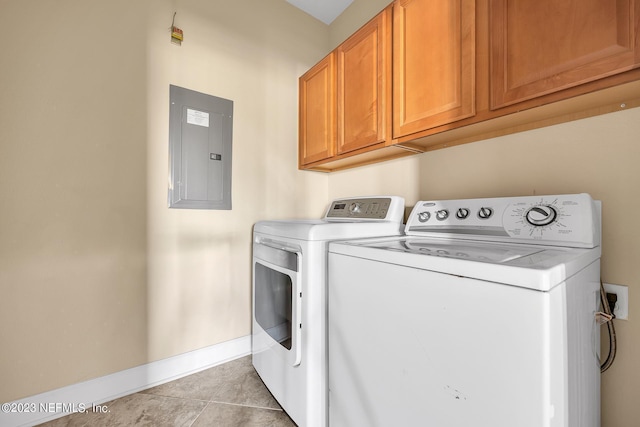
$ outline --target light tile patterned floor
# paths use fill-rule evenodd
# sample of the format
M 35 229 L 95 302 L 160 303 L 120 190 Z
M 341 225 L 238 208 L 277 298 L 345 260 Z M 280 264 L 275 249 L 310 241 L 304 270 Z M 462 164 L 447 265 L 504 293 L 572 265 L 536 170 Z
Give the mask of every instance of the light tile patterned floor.
M 274 399 L 261 381 L 251 364 L 251 356 L 247 356 L 177 380 L 105 403 L 109 413 L 100 413 L 89 411 L 70 415 L 42 424 L 46 427 L 80 426 L 103 427 L 137 426 L 170 427 L 178 426 L 189 427 L 217 426 L 278 427 L 295 427 L 295 425 Z

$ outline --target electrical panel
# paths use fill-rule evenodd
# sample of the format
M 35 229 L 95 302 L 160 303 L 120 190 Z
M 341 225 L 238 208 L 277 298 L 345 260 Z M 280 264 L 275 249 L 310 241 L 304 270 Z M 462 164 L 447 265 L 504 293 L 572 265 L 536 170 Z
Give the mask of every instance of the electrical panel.
M 233 113 L 233 101 L 170 85 L 169 155 L 170 171 L 168 202 L 170 208 L 205 209 L 231 210 L 232 133 Z

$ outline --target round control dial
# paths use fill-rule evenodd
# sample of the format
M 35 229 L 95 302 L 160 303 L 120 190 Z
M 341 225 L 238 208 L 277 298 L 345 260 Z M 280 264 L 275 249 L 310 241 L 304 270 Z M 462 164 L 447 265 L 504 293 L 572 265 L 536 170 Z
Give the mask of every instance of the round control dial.
M 445 209 L 441 209 L 441 210 L 436 211 L 436 216 L 437 220 L 441 221 L 447 219 L 449 215 L 449 211 Z
M 478 212 L 478 217 L 481 219 L 486 219 L 490 218 L 493 214 L 493 209 L 489 207 L 481 207 Z
M 349 207 L 349 211 L 354 214 L 360 213 L 362 211 L 362 207 L 361 203 L 353 202 Z
M 419 222 L 425 222 L 429 220 L 431 215 L 429 212 L 425 211 L 424 212 L 418 213 L 418 218 Z
M 526 212 L 525 217 L 528 223 L 534 226 L 545 226 L 550 224 L 554 222 L 558 215 L 556 210 L 552 207 L 548 205 L 539 205 L 531 208 Z
M 456 213 L 456 218 L 461 219 L 465 219 L 469 216 L 470 212 L 471 211 L 467 208 L 459 208 Z

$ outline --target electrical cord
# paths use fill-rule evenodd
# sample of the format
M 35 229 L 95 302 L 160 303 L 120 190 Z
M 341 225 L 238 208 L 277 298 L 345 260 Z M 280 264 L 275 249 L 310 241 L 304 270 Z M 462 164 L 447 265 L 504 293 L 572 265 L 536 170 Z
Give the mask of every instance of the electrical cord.
M 614 359 L 615 359 L 617 350 L 616 345 L 616 337 L 615 328 L 613 322 L 613 315 L 607 299 L 602 280 L 600 282 L 600 295 L 604 313 L 610 316 L 610 320 L 606 321 L 608 331 L 609 341 L 609 352 L 607 357 L 604 362 L 602 362 L 600 367 L 601 373 L 605 372 L 613 363 Z

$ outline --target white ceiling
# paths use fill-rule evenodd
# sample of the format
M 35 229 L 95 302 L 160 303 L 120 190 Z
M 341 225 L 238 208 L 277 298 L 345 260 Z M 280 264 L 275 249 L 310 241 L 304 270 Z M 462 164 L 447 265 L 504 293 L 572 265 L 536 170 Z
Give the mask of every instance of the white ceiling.
M 289 3 L 328 25 L 348 7 L 354 0 L 285 0 Z

